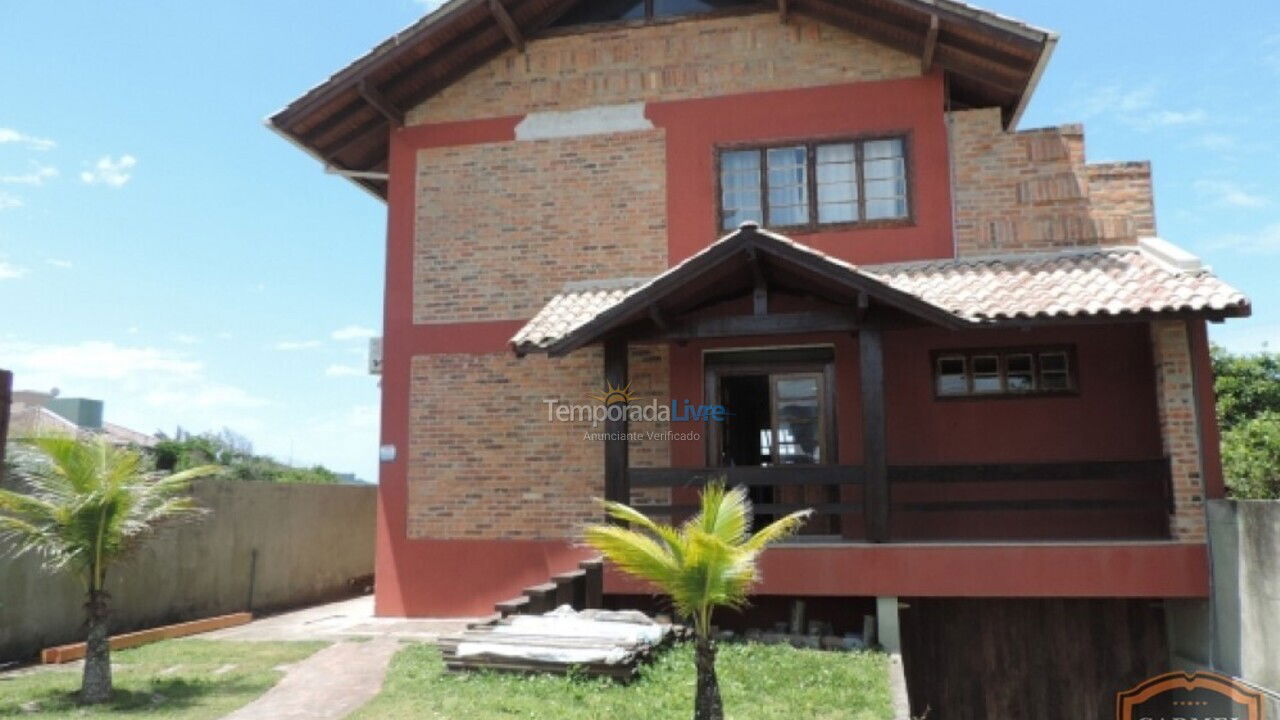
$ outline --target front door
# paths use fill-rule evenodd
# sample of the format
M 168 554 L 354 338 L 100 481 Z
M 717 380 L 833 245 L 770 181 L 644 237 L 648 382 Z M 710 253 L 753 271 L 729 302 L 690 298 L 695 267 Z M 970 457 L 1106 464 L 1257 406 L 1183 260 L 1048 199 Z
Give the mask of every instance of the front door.
M 707 374 L 711 399 L 727 408 L 726 420 L 710 435 L 711 464 L 722 467 L 762 466 L 779 468 L 778 479 L 785 480 L 784 466 L 834 463 L 834 411 L 830 349 L 817 348 L 793 350 L 708 353 Z M 761 527 L 786 511 L 839 500 L 839 488 L 833 485 L 755 484 L 747 488 L 752 500 L 758 507 L 755 526 Z M 806 535 L 840 535 L 839 520 L 836 516 L 817 515 L 800 531 Z

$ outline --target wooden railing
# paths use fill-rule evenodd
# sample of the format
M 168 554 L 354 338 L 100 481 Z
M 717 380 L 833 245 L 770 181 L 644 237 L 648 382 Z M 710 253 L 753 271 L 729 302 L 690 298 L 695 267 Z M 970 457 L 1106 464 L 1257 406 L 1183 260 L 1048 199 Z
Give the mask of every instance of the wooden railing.
M 890 541 L 1162 539 L 1169 537 L 1168 517 L 1173 508 L 1168 459 L 1153 460 L 1015 464 L 903 465 L 888 467 Z M 812 506 L 816 516 L 839 518 L 823 527 L 836 527 L 840 540 L 863 542 L 869 508 L 863 502 L 864 473 L 861 466 L 837 465 L 714 468 L 632 468 L 627 472 L 631 489 L 670 488 L 671 502 L 641 506 L 650 515 L 680 519 L 696 510 L 696 489 L 721 476 L 731 485 L 775 488 L 775 495 L 799 495 L 785 488 L 826 488 L 825 495 L 839 500 L 813 502 L 783 501 L 756 504 L 756 513 L 774 515 Z

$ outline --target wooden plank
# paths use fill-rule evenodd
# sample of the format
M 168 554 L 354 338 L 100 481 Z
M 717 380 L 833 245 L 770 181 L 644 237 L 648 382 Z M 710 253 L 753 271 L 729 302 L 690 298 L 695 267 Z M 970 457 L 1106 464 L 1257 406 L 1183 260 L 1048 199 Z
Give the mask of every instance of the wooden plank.
M 109 640 L 109 645 L 112 650 L 124 649 L 162 640 L 176 638 L 246 624 L 252 620 L 252 613 L 242 612 L 202 619 L 113 636 Z M 81 659 L 85 656 L 86 648 L 85 643 L 75 643 L 44 649 L 41 654 L 41 661 L 45 664 L 56 664 Z
M 853 332 L 860 327 L 853 313 L 821 311 L 767 314 L 767 291 L 762 287 L 753 291 L 753 310 L 757 314 L 710 317 L 682 322 L 657 336 L 662 339 L 681 341 L 689 340 L 747 336 L 764 336 L 829 332 Z
M 628 478 L 628 442 L 627 438 L 628 422 L 625 411 L 616 418 L 606 418 L 605 425 L 606 439 L 604 445 L 605 492 L 606 500 L 626 503 L 630 501 L 630 490 Z M 625 388 L 628 384 L 628 340 L 615 338 L 604 342 L 604 379 L 607 388 Z
M 930 465 L 896 465 L 889 468 L 889 478 L 896 483 L 933 482 L 1028 482 L 1058 480 L 1131 479 L 1146 479 L 1162 482 L 1169 476 L 1170 469 L 1168 459 L 1135 461 L 1103 461 L 1081 462 Z
M 517 25 L 500 0 L 489 0 L 489 7 L 490 11 L 514 47 L 522 54 L 525 50 L 525 40 Z
M 723 477 L 729 485 L 770 486 L 856 484 L 862 482 L 862 470 L 861 466 L 841 465 L 796 465 L 792 466 L 742 466 L 718 468 L 633 468 L 628 471 L 631 487 L 701 487 Z
M 603 559 L 595 558 L 580 562 L 579 567 L 584 571 L 586 592 L 584 602 L 584 609 L 596 609 L 602 607 L 603 603 Z
M 882 332 L 877 328 L 868 328 L 859 333 L 860 388 L 862 417 L 864 494 L 863 500 L 867 539 L 872 542 L 885 542 L 889 540 L 889 491 L 886 446 L 886 429 Z
M 7 370 L 0 370 L 0 480 L 4 479 L 3 465 L 6 455 L 6 449 L 9 430 L 12 399 L 12 373 Z
M 939 20 L 936 14 L 930 15 L 929 28 L 926 34 L 921 63 L 922 73 L 927 75 L 932 68 L 934 56 L 937 44 L 939 28 Z
M 377 87 L 362 79 L 357 84 L 357 90 L 361 97 L 367 102 L 395 127 L 403 127 L 405 113 L 385 96 Z

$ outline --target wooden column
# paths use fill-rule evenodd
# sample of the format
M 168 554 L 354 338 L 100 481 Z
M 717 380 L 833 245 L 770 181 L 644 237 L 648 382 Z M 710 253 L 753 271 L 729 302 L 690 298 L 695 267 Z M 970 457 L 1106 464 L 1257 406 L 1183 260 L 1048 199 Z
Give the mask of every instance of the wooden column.
M 0 480 L 4 480 L 4 462 L 6 454 L 12 397 L 12 372 L 5 370 L 0 370 Z
M 628 442 L 626 438 L 628 423 L 624 412 L 619 419 L 608 418 L 605 423 L 606 439 L 604 449 L 605 499 L 625 503 L 631 503 L 628 474 Z M 625 388 L 628 383 L 628 347 L 626 339 L 609 339 L 604 344 L 604 378 L 607 388 Z
M 862 421 L 864 483 L 863 502 L 867 539 L 871 542 L 885 542 L 889 540 L 889 492 L 887 468 L 883 353 L 881 329 L 865 327 L 859 334 L 860 378 Z

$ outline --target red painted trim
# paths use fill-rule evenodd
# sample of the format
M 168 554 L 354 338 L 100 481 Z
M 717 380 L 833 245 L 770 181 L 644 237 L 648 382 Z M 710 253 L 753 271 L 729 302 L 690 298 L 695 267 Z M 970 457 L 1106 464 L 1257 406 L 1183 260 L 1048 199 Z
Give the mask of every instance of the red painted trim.
M 510 340 L 527 320 L 414 325 L 407 329 L 408 335 L 406 345 L 410 355 L 455 353 L 476 354 L 511 352 Z
M 1220 434 L 1216 412 L 1216 402 L 1212 364 L 1206 322 L 1198 319 L 1187 320 L 1193 368 L 1200 435 L 1202 466 L 1206 497 L 1212 499 L 1225 497 L 1225 486 L 1221 460 Z
M 398 141 L 416 149 L 514 141 L 515 137 L 515 126 L 522 120 L 524 116 L 506 116 L 494 118 L 419 125 L 405 127 L 392 134 Z
M 766 143 L 900 133 L 907 135 L 914 224 L 903 227 L 847 229 L 807 233 L 783 232 L 808 245 L 851 262 L 865 263 L 951 257 L 953 253 L 949 160 L 942 74 L 933 73 L 921 77 L 743 94 L 646 104 L 646 116 L 666 133 L 667 197 L 669 260 L 673 264 L 698 251 L 724 232 L 717 225 L 714 156 L 716 146 L 745 143 Z
M 754 592 L 765 595 L 971 597 L 1207 597 L 1209 593 L 1207 546 L 1199 544 L 1154 544 L 1000 545 L 856 545 L 813 547 L 795 546 L 770 549 L 761 559 L 762 582 Z M 609 567 L 605 577 L 605 592 L 613 594 L 652 594 L 650 587 Z

